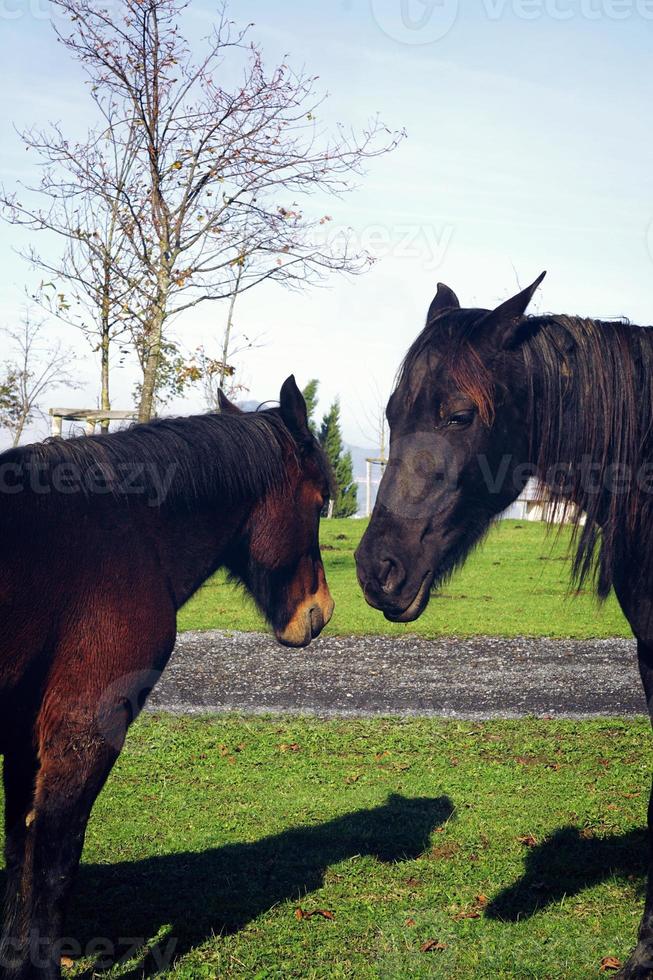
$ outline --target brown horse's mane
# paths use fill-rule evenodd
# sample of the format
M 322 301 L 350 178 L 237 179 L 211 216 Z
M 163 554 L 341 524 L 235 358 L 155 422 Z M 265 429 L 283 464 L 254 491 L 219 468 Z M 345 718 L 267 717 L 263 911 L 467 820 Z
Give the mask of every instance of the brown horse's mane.
M 109 434 L 65 439 L 56 438 L 0 453 L 0 470 L 8 465 L 14 473 L 38 473 L 45 484 L 58 468 L 60 477 L 68 468 L 83 489 L 87 484 L 83 477 L 90 473 L 115 496 L 132 493 L 135 480 L 145 495 L 150 491 L 157 500 L 163 478 L 166 486 L 165 506 L 192 507 L 203 501 L 221 500 L 225 502 L 258 499 L 271 489 L 283 485 L 287 477 L 287 463 L 297 448 L 276 408 L 239 414 L 226 413 L 158 419 Z
M 442 359 L 455 384 L 474 402 L 484 423 L 490 425 L 496 412 L 498 384 L 528 383 L 528 419 L 532 462 L 553 503 L 552 518 L 559 504 L 572 526 L 575 553 L 572 566 L 573 580 L 578 587 L 590 576 L 600 597 L 606 597 L 612 585 L 615 567 L 627 542 L 639 537 L 645 555 L 653 555 L 653 331 L 624 321 L 604 321 L 564 315 L 528 316 L 523 319 L 520 345 L 507 352 L 502 364 L 485 364 L 482 348 L 474 342 L 475 329 L 487 310 L 457 310 L 438 316 L 428 323 L 406 355 L 397 381 L 409 390 L 410 377 L 424 357 L 434 353 Z M 650 475 L 648 486 L 642 472 L 648 464 Z

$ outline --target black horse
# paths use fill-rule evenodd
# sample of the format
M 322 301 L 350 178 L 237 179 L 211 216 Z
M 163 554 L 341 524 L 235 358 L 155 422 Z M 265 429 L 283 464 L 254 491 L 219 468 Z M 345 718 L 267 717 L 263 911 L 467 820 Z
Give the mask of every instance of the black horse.
M 637 639 L 639 663 L 650 714 L 653 704 L 653 330 L 619 322 L 605 322 L 562 315 L 524 316 L 543 273 L 532 285 L 493 310 L 462 309 L 454 292 L 440 283 L 423 330 L 408 352 L 386 411 L 391 433 L 389 460 L 369 527 L 357 552 L 358 577 L 368 602 L 392 621 L 411 622 L 423 612 L 432 590 L 460 564 L 497 516 L 518 496 L 529 477 L 537 475 L 556 508 L 565 510 L 574 527 L 575 554 L 572 571 L 578 585 L 589 576 L 601 598 L 613 588 Z M 649 865 L 649 885 L 638 945 L 621 974 L 623 978 L 653 978 L 653 876 Z M 649 836 L 653 841 L 653 793 L 649 811 Z

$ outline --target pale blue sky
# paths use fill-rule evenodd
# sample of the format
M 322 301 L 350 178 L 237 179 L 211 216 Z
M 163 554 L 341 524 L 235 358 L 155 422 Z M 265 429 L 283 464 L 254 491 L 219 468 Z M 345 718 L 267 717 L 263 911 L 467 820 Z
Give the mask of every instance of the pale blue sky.
M 394 154 L 374 162 L 357 192 L 327 207 L 336 224 L 349 225 L 380 257 L 370 274 L 353 280 L 333 278 L 327 287 L 296 295 L 274 286 L 251 292 L 240 304 L 237 324 L 248 333 L 266 333 L 267 345 L 249 355 L 242 366 L 254 398 L 273 398 L 285 376 L 293 370 L 301 384 L 314 375 L 322 381 L 322 406 L 337 394 L 341 395 L 345 435 L 351 443 L 368 444 L 365 414 L 373 406 L 375 386 L 386 394 L 403 353 L 420 328 L 438 278 L 452 285 L 466 305 L 491 305 L 547 268 L 538 309 L 606 316 L 627 315 L 636 322 L 651 323 L 653 302 L 653 139 L 651 135 L 653 0 L 460 0 L 347 0 L 316 4 L 291 0 L 235 0 L 230 11 L 240 22 L 255 21 L 253 32 L 271 65 L 288 51 L 292 64 L 305 65 L 331 94 L 327 115 L 360 124 L 377 110 L 390 127 L 406 127 L 409 138 Z M 20 146 L 11 126 L 57 120 L 74 131 L 90 119 L 78 71 L 52 37 L 46 0 L 0 0 L 2 114 L 0 168 L 5 184 L 34 178 L 33 161 Z M 19 233 L 1 228 L 0 318 L 9 323 L 16 317 L 24 287 L 36 279 L 11 250 Z M 225 312 L 215 305 L 176 323 L 176 333 L 188 349 L 208 339 Z M 212 17 L 213 5 L 203 0 L 191 0 L 185 31 L 198 43 Z M 89 356 L 78 368 L 86 388 L 73 399 L 95 402 L 95 368 Z M 116 407 L 127 405 L 133 378 L 127 373 L 116 384 Z M 194 411 L 201 406 L 200 396 L 173 405 L 176 411 Z

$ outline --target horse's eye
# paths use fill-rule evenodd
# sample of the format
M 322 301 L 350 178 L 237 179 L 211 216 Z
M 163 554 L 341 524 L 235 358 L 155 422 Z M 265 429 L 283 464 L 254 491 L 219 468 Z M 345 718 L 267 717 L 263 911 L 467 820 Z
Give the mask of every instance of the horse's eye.
M 447 419 L 446 424 L 448 426 L 464 427 L 472 423 L 475 415 L 475 411 L 472 409 L 454 413 Z

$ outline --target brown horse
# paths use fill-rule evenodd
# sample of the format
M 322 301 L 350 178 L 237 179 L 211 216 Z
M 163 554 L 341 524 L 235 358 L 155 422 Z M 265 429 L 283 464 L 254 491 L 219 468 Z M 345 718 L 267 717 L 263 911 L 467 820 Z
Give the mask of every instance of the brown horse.
M 107 436 L 52 441 L 0 454 L 0 751 L 4 756 L 7 899 L 4 934 L 0 948 L 0 973 L 9 978 L 58 978 L 65 902 L 80 858 L 90 810 L 122 747 L 127 730 L 174 649 L 177 612 L 207 577 L 222 566 L 251 593 L 283 645 L 306 646 L 331 618 L 333 608 L 318 548 L 319 516 L 330 490 L 327 461 L 309 431 L 304 400 L 291 376 L 281 388 L 280 407 L 243 415 L 225 400 L 221 414 L 160 420 Z

